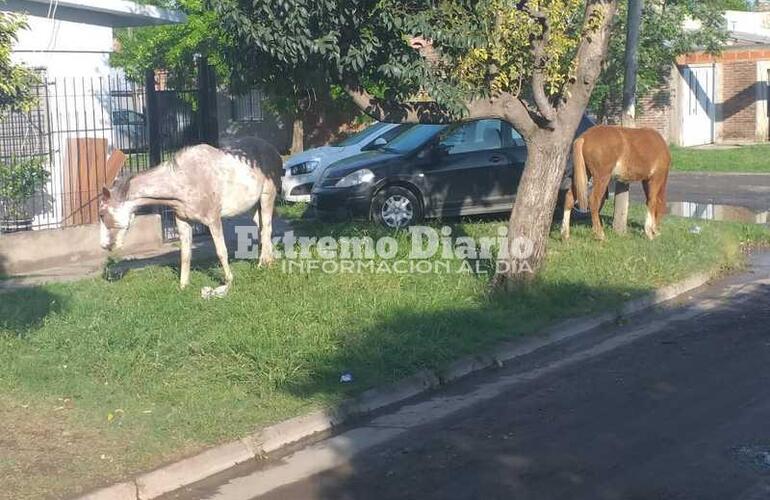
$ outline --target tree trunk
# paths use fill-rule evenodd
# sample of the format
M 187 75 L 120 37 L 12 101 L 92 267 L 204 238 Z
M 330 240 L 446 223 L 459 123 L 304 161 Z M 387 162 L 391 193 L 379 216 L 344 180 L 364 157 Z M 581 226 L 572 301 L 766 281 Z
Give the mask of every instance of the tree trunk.
M 291 145 L 290 154 L 296 154 L 304 151 L 304 125 L 302 117 L 298 117 L 293 120 L 292 136 L 292 140 Z
M 571 147 L 571 135 L 562 130 L 558 132 L 538 132 L 528 144 L 528 157 L 520 183 L 509 223 L 507 243 L 500 251 L 497 264 L 497 272 L 493 284 L 497 287 L 511 288 L 517 284 L 531 282 L 544 263 L 549 235 L 560 186 L 565 170 Z
M 627 34 L 625 56 L 625 71 L 623 95 L 623 109 L 621 117 L 621 124 L 625 127 L 635 127 L 635 110 L 637 83 L 638 61 L 638 51 L 643 4 L 643 0 L 628 0 Z M 627 229 L 627 221 L 629 205 L 629 185 L 616 180 L 615 197 L 615 204 L 613 220 L 613 230 L 619 234 L 624 234 Z

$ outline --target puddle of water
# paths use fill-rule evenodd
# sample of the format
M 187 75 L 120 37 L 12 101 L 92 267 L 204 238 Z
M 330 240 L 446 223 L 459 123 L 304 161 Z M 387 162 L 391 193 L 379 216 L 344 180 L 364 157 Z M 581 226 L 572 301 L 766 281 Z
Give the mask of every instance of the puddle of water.
M 667 205 L 669 214 L 682 217 L 707 220 L 728 221 L 763 224 L 770 224 L 770 211 L 756 211 L 743 207 L 727 205 L 690 202 L 669 202 Z

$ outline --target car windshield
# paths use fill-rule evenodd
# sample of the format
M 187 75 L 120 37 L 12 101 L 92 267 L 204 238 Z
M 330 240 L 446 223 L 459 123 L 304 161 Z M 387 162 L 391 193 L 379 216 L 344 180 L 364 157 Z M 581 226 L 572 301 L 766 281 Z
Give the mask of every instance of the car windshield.
M 370 138 L 373 139 L 386 128 L 390 124 L 378 122 L 355 134 L 341 141 L 331 144 L 335 147 L 344 147 L 351 146 Z
M 407 129 L 405 132 L 396 137 L 386 146 L 381 149 L 403 154 L 414 150 L 423 145 L 434 137 L 446 127 L 446 125 L 433 125 L 421 124 Z

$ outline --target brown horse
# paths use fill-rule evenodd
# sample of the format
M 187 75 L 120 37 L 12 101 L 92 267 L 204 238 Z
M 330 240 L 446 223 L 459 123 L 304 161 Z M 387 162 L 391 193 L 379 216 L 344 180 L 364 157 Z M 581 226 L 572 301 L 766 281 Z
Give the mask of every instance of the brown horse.
M 647 215 L 645 223 L 645 234 L 651 240 L 659 235 L 659 227 L 666 210 L 666 186 L 671 163 L 671 155 L 667 144 L 660 134 L 654 130 L 642 128 L 638 129 L 612 126 L 597 126 L 588 130 L 575 141 L 573 148 L 574 171 L 572 188 L 566 192 L 564 207 L 564 216 L 561 232 L 565 240 L 569 238 L 570 215 L 576 199 L 582 209 L 590 208 L 594 234 L 600 241 L 605 239 L 599 213 L 611 176 L 625 183 L 642 181 L 647 201 Z M 589 200 L 587 170 L 594 181 Z

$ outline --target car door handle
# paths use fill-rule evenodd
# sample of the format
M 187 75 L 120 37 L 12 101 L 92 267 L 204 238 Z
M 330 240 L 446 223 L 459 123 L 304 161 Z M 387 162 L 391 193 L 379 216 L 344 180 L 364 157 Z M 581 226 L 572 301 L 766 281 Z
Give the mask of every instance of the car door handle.
M 494 155 L 490 157 L 490 162 L 493 163 L 499 163 L 503 162 L 505 158 L 503 156 L 499 155 Z

